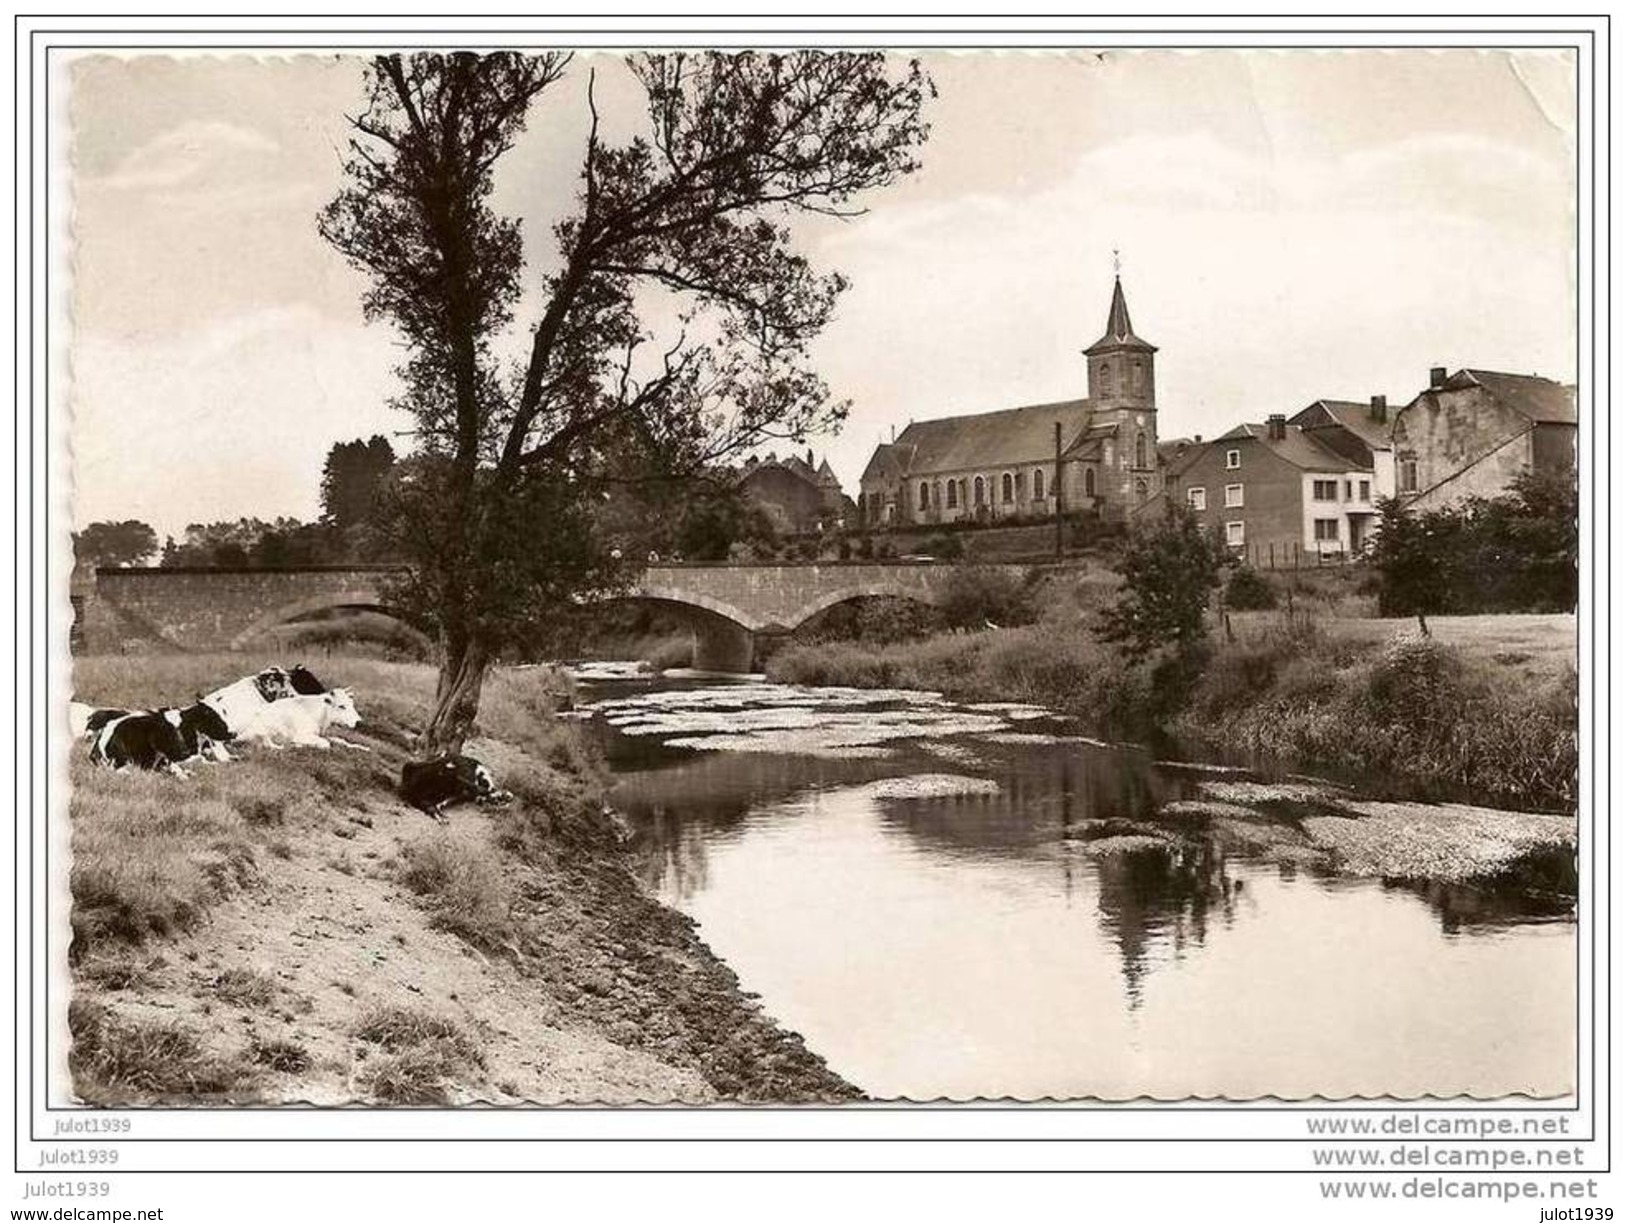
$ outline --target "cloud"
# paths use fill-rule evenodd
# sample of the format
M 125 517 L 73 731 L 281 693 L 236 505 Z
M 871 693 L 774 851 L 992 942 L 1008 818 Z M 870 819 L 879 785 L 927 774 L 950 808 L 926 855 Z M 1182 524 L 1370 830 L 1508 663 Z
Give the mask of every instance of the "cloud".
M 214 121 L 189 121 L 156 136 L 127 155 L 109 175 L 84 179 L 81 186 L 121 192 L 149 191 L 208 181 L 213 173 L 248 171 L 259 178 L 267 158 L 274 157 L 282 150 L 276 141 L 249 127 Z

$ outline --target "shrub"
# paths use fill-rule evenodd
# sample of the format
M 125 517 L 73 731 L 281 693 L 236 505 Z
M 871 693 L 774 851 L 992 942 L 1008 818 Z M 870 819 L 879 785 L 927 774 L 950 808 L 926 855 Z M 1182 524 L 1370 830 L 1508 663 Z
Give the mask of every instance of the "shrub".
M 943 618 L 951 627 L 979 629 L 989 626 L 1011 627 L 1029 624 L 1036 618 L 1037 602 L 1032 596 L 1032 582 L 1017 576 L 1007 569 L 981 566 L 959 566 L 952 571 L 944 585 L 939 604 Z
M 1276 591 L 1265 578 L 1250 566 L 1243 565 L 1233 571 L 1228 580 L 1225 592 L 1225 606 L 1234 610 L 1265 610 L 1274 608 L 1277 603 Z

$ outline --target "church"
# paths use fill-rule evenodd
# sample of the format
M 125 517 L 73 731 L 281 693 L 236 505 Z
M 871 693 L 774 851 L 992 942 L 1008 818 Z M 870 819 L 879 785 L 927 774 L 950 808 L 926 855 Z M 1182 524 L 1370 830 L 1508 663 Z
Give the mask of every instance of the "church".
M 911 423 L 891 442 L 878 445 L 860 480 L 859 515 L 864 526 L 943 524 L 964 521 L 1030 520 L 1085 511 L 1119 519 L 1161 495 L 1156 419 L 1154 346 L 1134 333 L 1120 276 L 1115 280 L 1104 335 L 1086 350 L 1087 397 Z

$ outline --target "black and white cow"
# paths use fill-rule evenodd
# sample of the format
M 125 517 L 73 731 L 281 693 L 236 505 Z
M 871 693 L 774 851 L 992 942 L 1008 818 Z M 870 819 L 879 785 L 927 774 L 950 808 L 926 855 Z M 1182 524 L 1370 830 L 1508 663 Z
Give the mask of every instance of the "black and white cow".
M 183 742 L 189 751 L 186 759 L 201 756 L 220 762 L 233 760 L 224 745 L 235 737 L 232 730 L 220 713 L 200 698 L 196 703 L 179 711 L 180 715 L 179 728 Z
M 287 672 L 288 679 L 294 693 L 298 695 L 320 695 L 330 690 L 303 664 L 297 664 Z
M 512 793 L 498 788 L 490 770 L 478 760 L 465 755 L 448 755 L 424 762 L 409 761 L 403 766 L 400 788 L 401 795 L 408 803 L 439 821 L 444 821 L 444 809 L 452 804 L 470 801 L 482 804 L 501 804 L 512 800 Z
M 90 753 L 92 761 L 118 769 L 131 766 L 147 770 L 166 770 L 178 776 L 185 776 L 179 763 L 192 755 L 181 732 L 181 711 L 172 709 L 123 714 L 106 722 L 94 735 Z

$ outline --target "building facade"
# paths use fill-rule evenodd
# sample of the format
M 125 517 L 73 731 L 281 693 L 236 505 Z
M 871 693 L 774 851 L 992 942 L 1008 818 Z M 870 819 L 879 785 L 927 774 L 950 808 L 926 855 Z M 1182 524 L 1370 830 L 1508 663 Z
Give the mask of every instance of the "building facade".
M 1369 544 L 1375 521 L 1375 476 L 1371 467 L 1337 452 L 1312 430 L 1286 421 L 1284 415 L 1273 415 L 1263 424 L 1243 424 L 1211 442 L 1189 444 L 1168 472 L 1168 498 L 1190 507 L 1202 525 L 1217 534 L 1233 552 L 1259 568 L 1281 568 L 1359 553 Z
M 1378 501 L 1395 496 L 1397 477 L 1392 438 L 1393 421 L 1385 395 L 1375 395 L 1366 403 L 1324 399 L 1316 401 L 1289 419 L 1288 423 L 1300 427 L 1316 441 L 1373 473 L 1373 494 Z
M 1545 378 L 1465 368 L 1452 375 L 1443 367 L 1433 368 L 1429 387 L 1396 414 L 1392 432 L 1398 496 L 1419 508 L 1436 508 L 1470 496 L 1494 497 L 1507 491 L 1520 472 L 1573 473 L 1577 465 L 1578 422 L 1575 389 Z
M 793 454 L 780 459 L 776 454 L 747 460 L 736 478 L 736 488 L 747 505 L 762 511 L 781 535 L 817 532 L 848 524 L 854 508 L 842 492 L 838 479 L 826 460 L 816 465 L 810 449 L 804 458 Z
M 865 526 L 922 525 L 1044 518 L 1063 512 L 1087 511 L 1120 518 L 1161 495 L 1162 485 L 1157 442 L 1154 347 L 1134 333 L 1120 278 L 1114 285 L 1105 334 L 1084 352 L 1088 395 L 1083 398 L 912 423 L 891 441 L 878 446 L 860 479 L 859 519 Z

